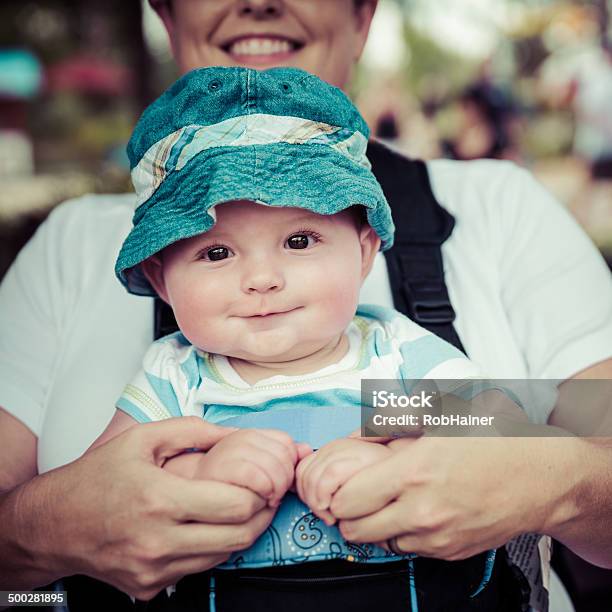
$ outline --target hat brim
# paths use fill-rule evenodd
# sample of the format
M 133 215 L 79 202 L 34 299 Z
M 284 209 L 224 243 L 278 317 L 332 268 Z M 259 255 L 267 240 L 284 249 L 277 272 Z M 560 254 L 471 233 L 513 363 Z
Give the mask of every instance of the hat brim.
M 203 152 L 193 159 L 183 168 L 170 174 L 149 199 L 135 211 L 134 226 L 124 243 L 118 258 L 115 271 L 119 279 L 132 294 L 153 296 L 157 295 L 140 269 L 140 263 L 171 244 L 209 231 L 216 221 L 208 212 L 216 205 L 234 200 L 245 200 L 263 203 L 270 206 L 303 208 L 319 214 L 332 215 L 354 205 L 361 205 L 366 208 L 368 222 L 381 239 L 381 250 L 392 247 L 394 229 L 389 207 L 379 185 L 369 169 L 357 165 L 342 154 L 322 145 L 301 145 L 277 143 L 270 145 L 225 147 Z

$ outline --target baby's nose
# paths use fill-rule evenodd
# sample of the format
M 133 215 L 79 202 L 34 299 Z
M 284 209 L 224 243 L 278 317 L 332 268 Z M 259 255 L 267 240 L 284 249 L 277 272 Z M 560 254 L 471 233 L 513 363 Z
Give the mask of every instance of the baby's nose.
M 248 293 L 265 293 L 279 291 L 284 287 L 284 280 L 282 274 L 274 266 L 259 266 L 245 276 L 243 284 L 243 290 Z

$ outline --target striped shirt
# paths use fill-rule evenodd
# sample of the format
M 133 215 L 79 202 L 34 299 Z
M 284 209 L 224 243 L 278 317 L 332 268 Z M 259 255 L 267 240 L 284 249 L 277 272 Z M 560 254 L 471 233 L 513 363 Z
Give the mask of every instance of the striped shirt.
M 277 375 L 251 385 L 242 380 L 225 357 L 204 352 L 191 345 L 179 331 L 154 342 L 144 357 L 143 368 L 125 389 L 116 406 L 141 423 L 181 416 L 199 416 L 211 422 L 230 426 L 284 429 L 297 441 L 307 442 L 315 449 L 334 439 L 346 436 L 361 426 L 361 379 L 400 379 L 406 381 L 425 379 L 461 379 L 482 377 L 480 370 L 457 349 L 392 309 L 375 306 L 361 306 L 346 332 L 349 342 L 348 353 L 336 363 L 306 375 L 294 376 Z M 234 554 L 221 568 L 258 567 L 301 562 L 342 558 L 362 562 L 381 562 L 398 560 L 397 556 L 371 544 L 355 544 L 345 541 L 335 526 L 327 527 L 294 495 L 289 493 L 283 501 L 271 525 L 250 549 Z

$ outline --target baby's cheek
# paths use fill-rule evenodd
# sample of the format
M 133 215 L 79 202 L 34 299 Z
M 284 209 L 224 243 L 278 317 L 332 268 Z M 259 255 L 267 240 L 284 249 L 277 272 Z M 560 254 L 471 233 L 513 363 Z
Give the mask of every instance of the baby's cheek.
M 212 350 L 206 345 L 214 345 L 218 343 L 220 335 L 223 336 L 223 326 L 219 324 L 215 314 L 210 312 L 200 301 L 193 301 L 185 300 L 179 307 L 175 307 L 174 310 L 178 325 L 185 336 L 191 343 L 200 348 L 206 350 Z
M 358 303 L 360 286 L 357 281 L 352 283 L 350 279 L 339 277 L 335 279 L 331 278 L 328 284 L 327 301 L 330 307 L 330 311 L 335 318 L 340 319 L 348 319 L 347 322 L 351 320 L 354 315 L 356 307 Z

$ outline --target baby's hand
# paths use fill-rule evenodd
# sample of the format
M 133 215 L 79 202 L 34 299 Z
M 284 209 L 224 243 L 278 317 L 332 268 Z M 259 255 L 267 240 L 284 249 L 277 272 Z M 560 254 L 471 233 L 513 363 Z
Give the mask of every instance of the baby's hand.
M 334 441 L 325 445 L 315 452 L 300 460 L 296 470 L 296 485 L 299 497 L 320 518 L 328 525 L 334 524 L 337 519 L 328 511 L 333 494 L 355 474 L 364 468 L 388 457 L 393 452 L 383 444 L 374 443 L 363 440 L 345 438 Z
M 294 481 L 295 464 L 311 450 L 306 445 L 296 444 L 288 434 L 277 430 L 251 429 L 243 429 L 227 435 L 206 453 L 193 453 L 197 456 L 192 459 L 187 454 L 174 459 L 175 466 L 168 465 L 173 473 L 178 473 L 176 467 L 180 468 L 183 475 L 196 479 L 221 481 L 250 489 L 268 501 L 270 507 L 276 507 Z M 185 462 L 189 460 L 193 462 L 188 474 L 180 465 L 179 461 Z

